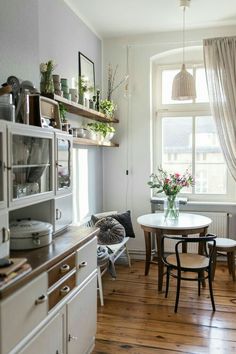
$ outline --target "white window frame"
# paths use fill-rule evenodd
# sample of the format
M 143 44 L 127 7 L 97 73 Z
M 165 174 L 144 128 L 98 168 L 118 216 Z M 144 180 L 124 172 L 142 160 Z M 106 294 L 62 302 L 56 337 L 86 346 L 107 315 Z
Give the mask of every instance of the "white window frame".
M 210 109 L 209 103 L 200 103 L 174 104 L 161 104 L 162 96 L 161 98 L 162 90 L 162 71 L 181 68 L 179 63 L 174 65 L 159 66 L 157 72 L 157 89 L 160 95 L 156 95 L 156 104 L 157 110 L 153 122 L 153 160 L 154 172 L 156 172 L 157 167 L 162 165 L 162 119 L 165 117 L 189 117 L 212 116 Z M 190 200 L 194 201 L 223 202 L 235 202 L 236 194 L 235 182 L 227 169 L 227 174 L 226 178 L 227 184 L 226 188 L 227 192 L 226 194 L 208 194 L 180 193 L 180 196 L 186 197 Z M 203 67 L 203 63 L 191 64 L 191 63 L 186 67 L 195 68 Z M 193 155 L 193 175 L 195 172 L 195 155 Z M 193 133 L 195 137 L 195 126 L 193 123 Z M 191 147 L 195 152 L 195 144 Z M 194 75 L 195 77 L 195 70 Z

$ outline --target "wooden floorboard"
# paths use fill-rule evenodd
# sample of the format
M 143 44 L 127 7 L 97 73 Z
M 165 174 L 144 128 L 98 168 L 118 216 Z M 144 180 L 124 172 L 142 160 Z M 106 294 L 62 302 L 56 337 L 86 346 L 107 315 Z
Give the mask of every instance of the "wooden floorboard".
M 162 354 L 189 353 L 198 354 L 202 353 L 217 354 L 236 354 L 236 283 L 231 280 L 225 263 L 218 264 L 213 287 L 216 306 L 216 313 L 212 312 L 211 304 L 208 287 L 202 289 L 200 298 L 197 294 L 197 282 L 183 282 L 181 288 L 180 299 L 178 313 L 174 314 L 175 292 L 175 279 L 171 279 L 168 298 L 164 298 L 164 293 L 157 293 L 157 270 L 156 265 L 151 265 L 149 276 L 144 276 L 144 261 L 133 261 L 131 269 L 124 265 L 116 265 L 117 279 L 113 281 L 107 272 L 103 278 L 104 302 L 104 308 L 98 303 L 98 318 L 96 342 L 93 354 L 119 354 L 123 353 L 136 354 L 148 354 L 157 353 Z

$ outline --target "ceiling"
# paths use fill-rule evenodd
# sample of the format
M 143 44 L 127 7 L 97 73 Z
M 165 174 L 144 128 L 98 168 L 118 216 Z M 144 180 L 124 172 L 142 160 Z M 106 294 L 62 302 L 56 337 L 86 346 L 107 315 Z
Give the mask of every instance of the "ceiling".
M 92 29 L 102 38 L 151 33 L 177 30 L 181 29 L 182 23 L 182 11 L 179 5 L 179 0 L 83 0 L 64 0 L 82 19 Z M 200 28 L 231 25 L 236 24 L 236 0 L 192 0 L 189 8 L 186 12 L 186 28 Z

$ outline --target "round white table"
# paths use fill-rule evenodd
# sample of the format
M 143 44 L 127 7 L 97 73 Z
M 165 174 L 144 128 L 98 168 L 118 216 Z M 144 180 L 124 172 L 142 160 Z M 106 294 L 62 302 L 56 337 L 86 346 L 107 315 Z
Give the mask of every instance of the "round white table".
M 151 261 L 151 236 L 153 233 L 156 237 L 157 249 L 158 277 L 158 290 L 162 292 L 163 277 L 164 265 L 162 261 L 162 251 L 161 247 L 162 239 L 163 235 L 182 235 L 184 238 L 191 234 L 199 234 L 200 237 L 206 235 L 208 227 L 213 221 L 209 218 L 201 215 L 186 213 L 180 213 L 178 219 L 174 220 L 165 219 L 164 213 L 153 213 L 149 214 L 143 215 L 137 218 L 137 221 L 141 226 L 144 232 L 146 252 L 145 275 L 148 275 Z M 187 248 L 185 246 L 181 252 L 187 252 Z

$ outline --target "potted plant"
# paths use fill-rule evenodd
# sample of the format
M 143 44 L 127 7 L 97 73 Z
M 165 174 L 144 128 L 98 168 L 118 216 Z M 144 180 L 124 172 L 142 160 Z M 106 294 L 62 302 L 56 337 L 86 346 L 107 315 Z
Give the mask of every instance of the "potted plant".
M 117 105 L 114 104 L 113 101 L 112 101 L 105 99 L 106 100 L 101 100 L 100 103 L 100 111 L 105 114 L 106 117 L 110 119 L 112 119 L 114 115 L 115 110 L 117 109 Z
M 85 98 L 89 99 L 89 93 L 92 93 L 94 89 L 93 88 L 88 86 L 88 79 L 86 77 L 82 76 L 80 76 L 79 79 L 78 87 L 79 91 L 79 103 L 86 106 L 85 102 Z M 84 97 L 86 96 L 86 93 L 88 97 Z
M 116 129 L 107 123 L 95 122 L 93 123 L 88 123 L 87 127 L 88 125 L 89 130 L 95 133 L 94 139 L 100 141 L 100 142 L 105 140 L 107 141 L 111 140 L 114 135 Z M 93 139 L 93 136 L 92 137 Z

